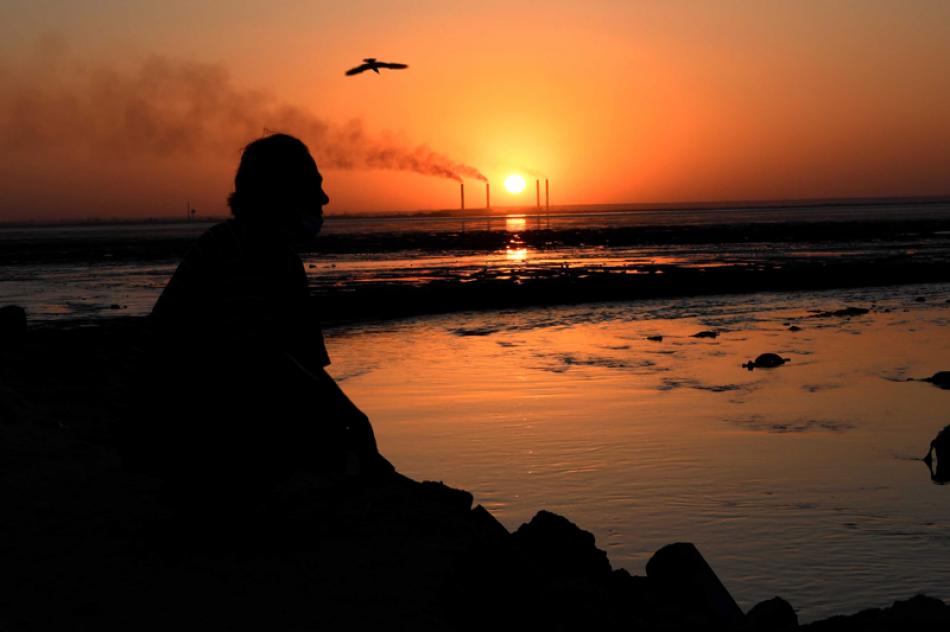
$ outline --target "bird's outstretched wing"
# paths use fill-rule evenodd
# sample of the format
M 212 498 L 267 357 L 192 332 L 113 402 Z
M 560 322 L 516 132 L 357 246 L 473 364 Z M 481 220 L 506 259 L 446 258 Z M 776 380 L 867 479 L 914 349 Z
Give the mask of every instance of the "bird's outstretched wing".
M 364 63 L 364 64 L 357 66 L 346 71 L 344 75 L 352 76 L 366 71 L 374 67 L 374 64 Z
M 408 68 L 408 64 L 396 63 L 379 62 L 377 67 L 392 69 L 404 69 Z

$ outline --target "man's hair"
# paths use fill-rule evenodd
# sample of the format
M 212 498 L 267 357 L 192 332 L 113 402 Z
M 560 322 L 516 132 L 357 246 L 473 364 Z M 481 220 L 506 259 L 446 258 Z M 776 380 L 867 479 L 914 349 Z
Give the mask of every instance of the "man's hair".
M 289 204 L 298 200 L 300 195 L 312 181 L 314 174 L 318 173 L 316 164 L 305 144 L 293 136 L 277 133 L 253 141 L 244 148 L 234 181 L 234 192 L 228 197 L 228 204 L 235 218 L 268 221 L 276 221 L 282 213 L 286 212 Z

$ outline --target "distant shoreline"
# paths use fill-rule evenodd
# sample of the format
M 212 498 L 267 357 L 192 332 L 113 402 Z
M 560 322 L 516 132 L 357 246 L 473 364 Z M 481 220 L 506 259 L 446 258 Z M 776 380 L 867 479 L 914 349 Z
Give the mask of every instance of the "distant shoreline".
M 741 212 L 719 219 L 716 212 L 686 213 L 668 219 L 657 213 L 634 218 L 579 217 L 555 221 L 550 229 L 532 220 L 465 223 L 454 219 L 402 223 L 383 220 L 329 230 L 301 251 L 310 279 L 311 292 L 324 307 L 321 311 L 327 323 L 344 323 L 473 310 L 508 309 L 711 294 L 746 294 L 764 291 L 794 291 L 950 282 L 950 206 L 918 207 L 859 213 L 822 208 L 791 221 L 777 221 L 769 213 Z M 0 268 L 9 289 L 3 302 L 20 304 L 44 321 L 98 313 L 102 318 L 146 313 L 178 262 L 205 228 L 200 225 L 186 228 L 87 227 L 70 230 L 28 230 L 0 233 Z M 70 281 L 65 286 L 48 281 L 57 275 Z
M 549 212 L 541 208 L 542 213 L 551 215 L 637 212 L 740 210 L 763 210 L 802 209 L 826 207 L 840 208 L 855 207 L 887 207 L 905 205 L 921 206 L 950 204 L 950 194 L 930 196 L 832 198 L 773 200 L 745 200 L 678 202 L 633 202 L 602 204 L 574 204 L 552 205 Z M 509 214 L 537 214 L 540 209 L 532 205 L 483 208 L 418 210 L 412 211 L 327 212 L 326 219 L 385 219 L 464 218 L 481 219 Z M 63 218 L 44 220 L 28 220 L 0 221 L 0 229 L 15 228 L 124 225 L 129 224 L 200 224 L 227 220 L 227 215 L 208 215 L 189 219 L 178 216 L 86 218 Z

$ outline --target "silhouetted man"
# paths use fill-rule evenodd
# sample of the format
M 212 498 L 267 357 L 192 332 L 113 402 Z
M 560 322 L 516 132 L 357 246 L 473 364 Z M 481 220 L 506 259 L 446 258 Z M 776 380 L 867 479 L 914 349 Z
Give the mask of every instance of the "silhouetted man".
M 161 474 L 176 493 L 204 495 L 211 500 L 252 497 L 294 472 L 302 470 L 345 476 L 378 474 L 392 471 L 392 466 L 378 454 L 370 422 L 324 370 L 330 362 L 308 288 L 305 271 L 293 247 L 317 235 L 322 224 L 322 207 L 329 202 L 319 171 L 305 144 L 292 136 L 276 134 L 252 142 L 244 150 L 235 178 L 235 189 L 228 201 L 234 218 L 210 228 L 184 258 L 151 312 L 155 343 L 148 355 L 147 381 L 138 389 L 139 410 L 145 419 L 139 430 L 130 432 L 133 458 Z

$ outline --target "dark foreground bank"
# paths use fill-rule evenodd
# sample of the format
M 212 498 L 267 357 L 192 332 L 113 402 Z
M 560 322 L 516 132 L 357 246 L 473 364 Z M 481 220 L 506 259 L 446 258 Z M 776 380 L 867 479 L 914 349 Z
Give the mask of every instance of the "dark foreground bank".
M 657 551 L 642 578 L 614 568 L 591 536 L 562 517 L 542 511 L 511 534 L 464 491 L 398 477 L 369 481 L 297 477 L 261 503 L 210 516 L 169 509 L 155 480 L 125 472 L 113 448 L 112 430 L 121 410 L 121 388 L 141 336 L 141 322 L 130 320 L 81 329 L 43 328 L 0 341 L 0 586 L 0 630 L 157 629 L 459 629 L 779 629 L 796 626 L 793 608 L 779 599 L 766 601 L 743 614 L 702 556 L 689 544 L 674 544 Z M 950 622 L 950 607 L 934 599 L 915 597 L 889 607 L 802 626 L 814 630 L 873 630 L 944 629 Z

